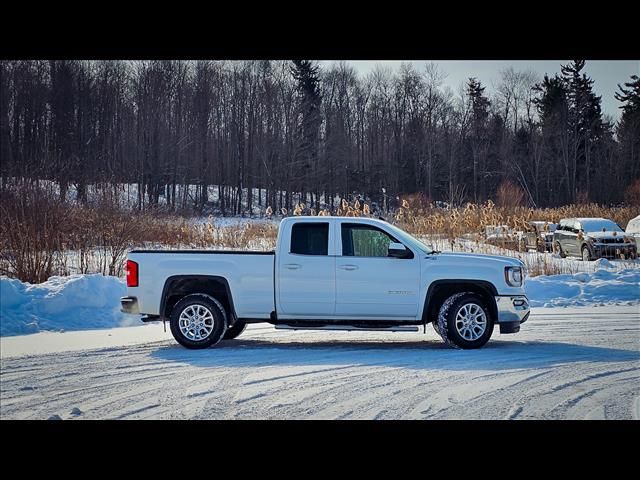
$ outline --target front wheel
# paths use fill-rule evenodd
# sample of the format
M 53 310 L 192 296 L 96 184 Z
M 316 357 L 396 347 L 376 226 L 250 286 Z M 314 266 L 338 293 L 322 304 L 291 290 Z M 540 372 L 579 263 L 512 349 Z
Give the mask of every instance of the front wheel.
M 483 298 L 472 292 L 465 292 L 452 295 L 443 302 L 438 315 L 436 332 L 439 333 L 446 345 L 464 349 L 473 349 L 482 347 L 487 343 L 493 333 L 494 321 Z
M 582 260 L 585 261 L 590 261 L 591 259 L 591 255 L 589 251 L 588 247 L 584 246 L 582 249 Z
M 175 339 L 182 345 L 190 349 L 200 349 L 209 347 L 217 343 L 224 335 L 227 323 L 225 310 L 220 302 L 207 294 L 196 293 L 185 296 L 177 302 L 172 311 L 170 318 L 170 328 Z

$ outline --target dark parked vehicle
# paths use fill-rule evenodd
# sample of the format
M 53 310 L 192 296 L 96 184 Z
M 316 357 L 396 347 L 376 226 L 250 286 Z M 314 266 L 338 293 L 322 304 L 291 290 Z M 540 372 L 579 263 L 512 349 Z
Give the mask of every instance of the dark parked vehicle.
M 535 250 L 539 252 L 553 252 L 553 234 L 557 227 L 557 224 L 544 221 L 529 221 L 527 229 L 522 235 L 520 242 L 520 250 L 522 251 Z
M 562 257 L 571 256 L 579 257 L 586 261 L 601 258 L 637 258 L 637 246 L 633 239 L 625 234 L 624 230 L 617 224 L 611 220 L 602 218 L 570 218 L 561 220 L 559 225 L 554 234 L 554 251 Z

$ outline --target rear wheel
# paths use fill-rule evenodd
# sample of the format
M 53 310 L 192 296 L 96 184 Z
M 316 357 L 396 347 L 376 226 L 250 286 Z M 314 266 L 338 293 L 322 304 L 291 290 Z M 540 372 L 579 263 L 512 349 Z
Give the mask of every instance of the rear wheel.
M 177 302 L 172 311 L 170 318 L 170 328 L 175 339 L 182 345 L 191 349 L 200 349 L 209 347 L 217 343 L 225 333 L 227 323 L 225 310 L 221 303 L 209 295 L 197 293 L 188 295 Z
M 493 332 L 494 321 L 483 298 L 472 292 L 464 292 L 452 295 L 443 302 L 438 315 L 436 331 L 448 346 L 465 349 L 473 349 L 482 347 L 487 343 Z
M 247 324 L 243 321 L 237 320 L 231 327 L 227 329 L 223 337 L 223 340 L 228 340 L 237 338 L 246 328 Z

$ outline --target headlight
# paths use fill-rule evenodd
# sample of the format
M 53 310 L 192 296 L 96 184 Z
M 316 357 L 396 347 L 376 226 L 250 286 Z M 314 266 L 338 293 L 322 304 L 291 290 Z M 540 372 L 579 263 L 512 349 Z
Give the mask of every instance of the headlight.
M 505 280 L 508 285 L 514 287 L 518 287 L 522 286 L 523 278 L 523 271 L 521 267 L 505 267 Z

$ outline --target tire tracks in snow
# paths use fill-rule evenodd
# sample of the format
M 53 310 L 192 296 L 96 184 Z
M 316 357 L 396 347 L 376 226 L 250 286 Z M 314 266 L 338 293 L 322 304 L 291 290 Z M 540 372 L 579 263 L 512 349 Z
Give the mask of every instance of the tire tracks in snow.
M 354 333 L 348 335 L 320 332 L 279 332 L 267 327 L 250 327 L 238 341 L 222 342 L 219 348 L 191 352 L 168 341 L 128 346 L 0 359 L 0 418 L 48 418 L 54 414 L 66 419 L 117 418 L 126 419 L 151 418 L 210 418 L 221 419 L 248 418 L 343 418 L 347 419 L 428 418 L 640 418 L 640 315 L 610 315 L 602 322 L 594 309 L 585 319 L 572 315 L 542 315 L 531 318 L 517 336 L 497 337 L 482 350 L 463 352 L 445 349 L 435 341 L 435 333 L 422 334 Z M 77 407 L 82 414 L 70 414 Z

